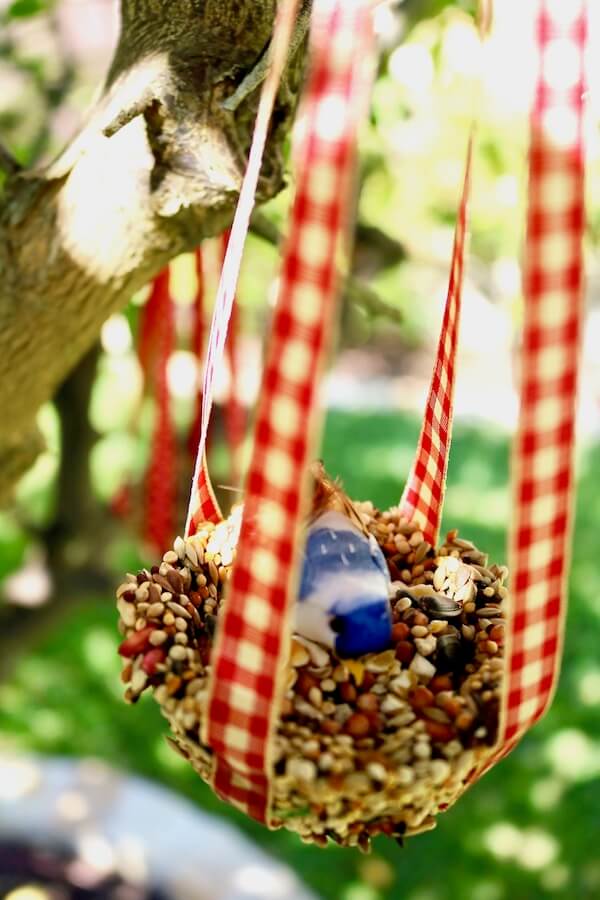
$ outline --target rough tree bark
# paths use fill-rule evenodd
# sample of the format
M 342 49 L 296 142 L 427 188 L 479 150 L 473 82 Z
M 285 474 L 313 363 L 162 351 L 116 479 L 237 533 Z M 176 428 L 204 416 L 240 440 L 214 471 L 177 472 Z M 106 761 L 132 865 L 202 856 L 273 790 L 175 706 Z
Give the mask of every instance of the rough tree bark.
M 233 114 L 221 106 L 259 59 L 270 39 L 277 0 L 121 0 L 121 35 L 106 82 L 81 131 L 57 161 L 42 171 L 9 173 L 0 202 L 0 501 L 41 449 L 35 426 L 35 414 L 95 341 L 103 321 L 164 266 L 170 258 L 197 245 L 203 238 L 220 233 L 231 221 L 247 156 L 258 92 L 254 92 Z M 290 66 L 279 95 L 259 189 L 259 201 L 273 196 L 283 185 L 282 149 L 295 109 L 304 55 L 300 52 Z

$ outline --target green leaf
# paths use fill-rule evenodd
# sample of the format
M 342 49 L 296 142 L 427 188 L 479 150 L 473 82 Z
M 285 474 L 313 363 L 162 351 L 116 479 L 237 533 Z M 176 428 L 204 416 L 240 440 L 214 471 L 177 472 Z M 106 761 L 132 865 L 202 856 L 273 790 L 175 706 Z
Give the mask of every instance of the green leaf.
M 8 18 L 25 18 L 47 11 L 47 4 L 46 0 L 14 0 L 8 9 Z

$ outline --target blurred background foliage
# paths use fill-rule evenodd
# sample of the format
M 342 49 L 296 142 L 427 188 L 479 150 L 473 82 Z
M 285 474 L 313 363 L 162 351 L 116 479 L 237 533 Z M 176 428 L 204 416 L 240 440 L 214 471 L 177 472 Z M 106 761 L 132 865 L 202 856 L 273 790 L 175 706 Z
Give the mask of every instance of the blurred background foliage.
M 155 404 L 145 395 L 134 343 L 147 290 L 104 326 L 101 340 L 39 417 L 48 448 L 18 486 L 14 506 L 0 514 L 0 576 L 4 597 L 0 612 L 0 720 L 2 747 L 101 758 L 164 783 L 232 821 L 295 868 L 320 896 L 340 900 L 484 900 L 600 897 L 600 700 L 598 524 L 600 517 L 600 445 L 598 441 L 598 282 L 594 251 L 600 223 L 596 71 L 590 77 L 589 179 L 589 323 L 585 340 L 579 494 L 565 660 L 557 698 L 548 716 L 511 756 L 468 793 L 434 830 L 401 848 L 380 840 L 371 858 L 340 849 L 316 850 L 285 833 L 269 834 L 222 805 L 167 746 L 158 709 L 148 698 L 131 711 L 122 702 L 112 588 L 124 570 L 133 570 L 149 557 L 139 538 L 139 522 L 114 515 L 114 499 L 123 485 L 140 483 L 148 456 Z M 508 456 L 516 406 L 511 364 L 520 316 L 519 258 L 524 207 L 526 120 L 532 71 L 531 22 L 519 0 L 498 1 L 494 28 L 482 55 L 473 22 L 474 3 L 440 0 L 379 4 L 377 23 L 383 51 L 369 123 L 363 135 L 354 274 L 371 285 L 384 307 L 374 316 L 347 296 L 342 305 L 338 350 L 327 381 L 328 412 L 322 452 L 328 470 L 342 478 L 350 494 L 385 506 L 397 500 L 414 451 L 445 289 L 467 137 L 474 107 L 480 110 L 473 206 L 471 259 L 466 286 L 456 429 L 445 514 L 447 527 L 455 527 L 503 562 L 509 513 Z M 111 0 L 0 0 L 0 138 L 24 165 L 43 165 L 73 134 L 107 67 L 115 37 L 116 13 Z M 251 409 L 259 382 L 263 335 L 267 327 L 278 263 L 275 248 L 256 233 L 249 238 L 239 293 L 241 317 L 239 399 Z M 181 518 L 192 470 L 184 439 L 194 410 L 199 372 L 189 349 L 189 321 L 196 288 L 193 257 L 176 259 L 171 270 L 180 344 L 169 363 L 169 382 L 180 443 Z M 231 485 L 230 460 L 217 410 L 210 462 L 218 480 Z M 216 242 L 207 242 L 204 254 L 208 298 L 214 296 L 220 256 Z M 286 190 L 264 210 L 269 222 L 283 230 L 291 191 Z M 217 393 L 227 399 L 229 373 L 225 370 Z

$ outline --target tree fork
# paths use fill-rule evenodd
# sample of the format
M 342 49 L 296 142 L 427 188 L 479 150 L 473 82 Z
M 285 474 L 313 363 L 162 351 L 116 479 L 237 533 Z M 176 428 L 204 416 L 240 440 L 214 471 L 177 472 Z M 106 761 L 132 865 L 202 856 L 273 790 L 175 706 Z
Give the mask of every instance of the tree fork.
M 149 281 L 172 257 L 223 231 L 231 222 L 249 148 L 259 91 L 248 93 L 233 113 L 223 106 L 264 55 L 271 36 L 276 0 L 121 0 L 121 34 L 104 88 L 81 130 L 58 159 L 42 171 L 9 171 L 0 203 L 0 498 L 6 500 L 16 480 L 41 449 L 35 426 L 36 413 L 92 345 L 106 317 L 125 305 L 132 293 Z M 291 60 L 278 98 L 259 186 L 259 203 L 275 195 L 283 185 L 282 145 L 293 120 L 305 56 L 301 51 Z

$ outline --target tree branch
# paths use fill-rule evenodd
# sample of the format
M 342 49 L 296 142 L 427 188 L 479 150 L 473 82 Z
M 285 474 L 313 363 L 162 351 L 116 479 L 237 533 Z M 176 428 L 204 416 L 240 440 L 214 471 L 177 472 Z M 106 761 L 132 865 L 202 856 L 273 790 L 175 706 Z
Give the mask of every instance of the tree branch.
M 12 172 L 5 182 L 0 217 L 0 499 L 32 457 L 35 414 L 93 343 L 104 320 L 176 255 L 223 231 L 231 222 L 248 151 L 255 114 L 256 92 L 242 103 L 234 115 L 222 106 L 260 57 L 271 36 L 276 0 L 122 0 L 120 38 L 103 93 L 78 136 L 55 162 L 43 171 Z M 259 203 L 273 196 L 283 186 L 283 143 L 292 122 L 302 73 L 303 54 L 299 54 L 286 73 L 286 82 L 279 95 L 259 187 Z

